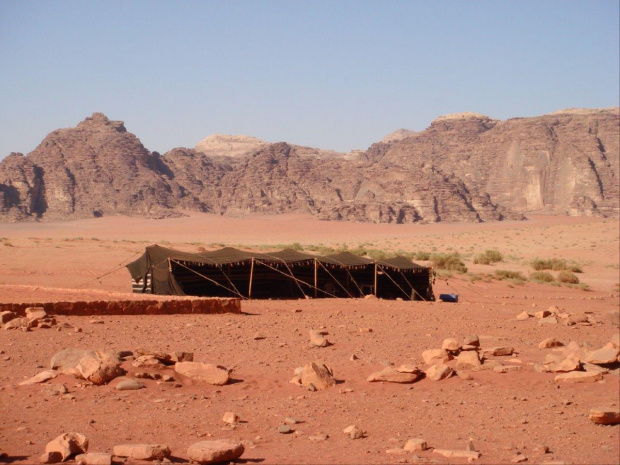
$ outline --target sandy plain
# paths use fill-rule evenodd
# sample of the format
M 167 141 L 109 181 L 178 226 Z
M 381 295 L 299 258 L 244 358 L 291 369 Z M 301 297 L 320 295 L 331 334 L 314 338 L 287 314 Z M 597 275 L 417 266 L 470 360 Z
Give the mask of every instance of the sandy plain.
M 369 300 L 329 299 L 282 301 L 242 301 L 242 315 L 103 316 L 104 324 L 89 324 L 90 317 L 59 317 L 59 321 L 82 327 L 84 332 L 45 330 L 0 332 L 0 447 L 14 464 L 35 462 L 49 440 L 66 431 L 78 431 L 90 437 L 90 451 L 110 452 L 116 443 L 165 442 L 173 451 L 173 461 L 185 462 L 188 445 L 208 438 L 236 438 L 246 442 L 245 463 L 467 463 L 463 458 L 448 459 L 430 451 L 394 455 L 385 451 L 403 446 L 408 438 L 422 437 L 432 448 L 465 450 L 470 441 L 482 455 L 476 463 L 510 463 L 519 451 L 531 463 L 618 463 L 620 459 L 620 426 L 596 426 L 587 419 L 591 407 L 619 407 L 620 383 L 617 374 L 606 374 L 601 383 L 557 385 L 553 374 L 534 371 L 550 349 L 538 349 L 538 343 L 548 337 L 585 344 L 594 349 L 603 346 L 619 328 L 608 321 L 609 312 L 619 310 L 619 227 L 617 219 L 533 216 L 528 221 L 470 224 L 394 225 L 323 222 L 297 215 L 232 218 L 192 213 L 186 218 L 159 220 L 113 217 L 67 222 L 0 224 L 0 302 L 130 299 L 130 280 L 124 265 L 152 243 L 189 251 L 226 245 L 264 250 L 294 243 L 354 248 L 357 244 L 376 249 L 462 253 L 471 274 L 449 276 L 437 280 L 434 293 L 457 292 L 459 304 Z M 220 364 L 232 369 L 235 383 L 221 387 L 184 382 L 178 387 L 146 380 L 146 389 L 128 392 L 115 391 L 116 380 L 105 386 L 80 386 L 75 379 L 62 375 L 53 381 L 66 383 L 71 398 L 44 396 L 41 385 L 18 386 L 19 382 L 45 369 L 54 353 L 69 347 L 112 350 L 192 351 L 196 360 Z M 509 363 L 521 365 L 524 370 L 502 374 L 491 371 L 471 372 L 469 381 L 456 377 L 437 382 L 425 379 L 409 385 L 365 382 L 368 375 L 388 364 L 416 363 L 424 368 L 421 352 L 439 346 L 446 337 L 462 338 L 477 333 L 483 347 L 513 346 L 517 355 Z M 584 269 L 578 278 L 589 285 L 590 291 L 532 283 L 518 284 L 483 277 L 498 268 L 529 273 L 532 258 L 565 258 Z M 318 359 L 332 367 L 338 386 L 312 393 L 289 383 L 295 368 Z M 525 310 L 531 313 L 555 305 L 570 313 L 590 312 L 600 322 L 589 326 L 537 325 L 535 319 L 516 321 L 515 316 Z M 325 348 L 308 348 L 308 329 L 325 328 L 333 345 Z M 472 258 L 487 249 L 498 249 L 505 261 L 495 265 L 473 265 Z M 301 420 L 291 435 L 278 434 L 277 428 L 287 416 Z M 341 430 L 354 423 L 368 433 L 364 439 L 351 440 Z M 225 411 L 237 412 L 242 422 L 233 430 L 221 421 Z M 325 441 L 309 440 L 320 433 L 329 436 Z M 266 335 L 265 340 L 252 338 L 259 331 Z M 129 376 L 138 370 L 125 363 Z

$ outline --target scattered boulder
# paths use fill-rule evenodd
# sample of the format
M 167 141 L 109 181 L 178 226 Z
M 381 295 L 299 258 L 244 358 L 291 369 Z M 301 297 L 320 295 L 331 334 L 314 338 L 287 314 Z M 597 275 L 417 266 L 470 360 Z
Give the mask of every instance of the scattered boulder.
M 607 425 L 614 425 L 620 423 L 620 408 L 617 407 L 613 408 L 594 408 L 590 410 L 589 418 L 592 422 L 596 424 Z
M 538 320 L 537 324 L 539 325 L 552 324 L 557 324 L 558 322 L 557 318 L 554 316 L 548 316 L 550 317 L 543 318 Z
M 371 374 L 367 379 L 368 382 L 376 382 L 380 381 L 396 383 L 411 383 L 417 381 L 421 377 L 422 373 L 419 369 L 414 372 L 407 372 L 403 373 L 389 366 L 377 372 Z
M 514 350 L 512 347 L 492 347 L 494 348 L 485 349 L 483 352 L 484 355 L 499 356 L 509 356 L 513 354 Z
M 175 363 L 180 362 L 190 362 L 194 361 L 194 356 L 193 352 L 188 352 L 179 351 L 169 354 L 170 360 L 170 361 Z
M 455 339 L 451 338 L 448 338 L 443 341 L 442 345 L 442 349 L 448 352 L 458 352 L 460 348 L 460 346 L 459 342 Z
M 478 353 L 475 351 L 465 351 L 460 353 L 456 359 L 457 363 L 456 364 L 456 370 L 462 370 L 471 369 L 480 366 L 481 362 Z
M 479 336 L 475 335 L 469 335 L 471 336 L 466 336 L 463 340 L 462 346 L 470 346 L 479 347 L 480 343 Z
M 45 311 L 43 307 L 29 307 L 25 309 L 25 313 L 27 320 L 42 319 L 46 317 L 47 317 L 47 313 Z
M 330 343 L 325 337 L 328 333 L 322 330 L 310 330 L 309 332 L 310 340 L 310 344 L 315 347 L 326 347 L 330 345 Z
M 278 433 L 283 434 L 290 434 L 294 432 L 294 430 L 290 425 L 286 424 L 283 424 L 278 427 Z
M 439 381 L 447 378 L 452 376 L 453 372 L 452 368 L 447 365 L 441 364 L 437 364 L 429 367 L 426 371 L 426 377 L 430 379 L 435 381 Z
M 4 325 L 10 321 L 18 317 L 19 316 L 15 313 L 10 311 L 4 311 L 0 312 L 0 325 Z
M 462 450 L 454 450 L 438 449 L 436 448 L 432 451 L 441 455 L 448 458 L 458 458 L 477 459 L 480 457 L 480 453 L 476 451 Z
M 549 317 L 551 314 L 552 313 L 548 310 L 543 310 L 541 311 L 535 312 L 535 317 L 539 319 L 543 319 Z
M 312 362 L 312 363 L 305 365 L 302 370 L 300 376 L 300 383 L 303 387 L 310 388 L 311 384 L 315 389 L 320 390 L 328 388 L 335 385 L 336 383 L 331 369 L 325 365 L 319 362 Z
M 68 393 L 68 390 L 65 384 L 59 383 L 51 383 L 53 384 L 45 385 L 41 392 L 45 395 L 48 396 L 57 396 L 59 395 Z
M 15 318 L 10 320 L 6 323 L 3 325 L 2 329 L 7 330 L 26 328 L 28 328 L 29 319 L 21 317 L 17 317 Z
M 75 458 L 77 465 L 112 465 L 112 455 L 108 453 L 92 452 L 91 453 L 81 454 L 76 456 Z
M 203 382 L 214 385 L 224 385 L 228 383 L 230 379 L 229 374 L 229 370 L 224 367 L 217 365 L 209 364 L 201 362 L 177 362 L 174 368 L 176 372 L 193 380 Z
M 327 440 L 329 437 L 329 435 L 322 433 L 319 434 L 308 436 L 308 440 L 312 442 L 316 442 L 323 441 Z
M 243 454 L 245 449 L 242 443 L 237 441 L 220 439 L 221 440 L 203 441 L 190 445 L 187 451 L 187 455 L 189 459 L 202 465 L 223 462 L 229 462 L 238 458 Z
M 565 358 L 561 355 L 555 354 L 547 354 L 545 361 L 545 365 L 548 371 L 557 373 L 564 372 L 570 372 L 580 369 L 580 359 L 578 355 L 571 352 Z
M 532 317 L 528 312 L 524 311 L 517 315 L 516 318 L 517 320 L 522 321 L 528 320 L 528 319 Z
M 73 432 L 68 432 L 57 437 L 51 441 L 46 445 L 45 452 L 41 457 L 41 463 L 56 463 L 65 461 L 72 457 L 73 455 L 87 452 L 89 443 L 88 438 L 82 434 Z
M 494 371 L 500 373 L 506 373 L 511 372 L 520 371 L 524 368 L 518 365 L 501 365 L 499 366 L 492 367 Z
M 442 364 L 446 363 L 454 358 L 450 354 L 442 349 L 430 349 L 422 352 L 422 356 L 424 361 L 426 365 Z
M 95 351 L 89 350 L 71 348 L 69 349 L 65 349 L 59 352 L 52 357 L 50 365 L 51 368 L 63 372 L 75 369 L 81 360 L 86 357 L 97 358 L 97 355 Z
M 406 451 L 424 451 L 428 449 L 427 443 L 424 439 L 418 438 L 413 438 L 408 440 L 403 449 Z
M 102 385 L 123 374 L 125 372 L 120 368 L 121 361 L 117 358 L 109 354 L 96 353 L 96 357 L 86 357 L 82 358 L 76 367 L 77 372 L 81 375 L 82 378 L 91 382 L 96 385 Z
M 114 455 L 120 457 L 125 457 L 137 460 L 161 460 L 170 456 L 171 452 L 168 446 L 164 444 L 123 444 L 119 445 L 115 445 L 113 449 Z

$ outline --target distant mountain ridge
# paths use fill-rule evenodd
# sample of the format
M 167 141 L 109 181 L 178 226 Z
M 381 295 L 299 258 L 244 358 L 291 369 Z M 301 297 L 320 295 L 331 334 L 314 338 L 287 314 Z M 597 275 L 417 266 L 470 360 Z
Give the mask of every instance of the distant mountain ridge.
M 423 222 L 473 222 L 523 218 L 523 213 L 536 212 L 576 215 L 619 216 L 620 121 L 618 108 L 600 109 L 568 109 L 541 116 L 498 121 L 473 112 L 437 117 L 425 131 L 398 130 L 363 151 L 345 154 L 284 143 L 271 143 L 247 136 L 211 135 L 192 148 L 176 148 L 163 155 L 148 151 L 136 136 L 127 131 L 123 122 L 111 120 L 97 112 L 73 128 L 54 130 L 28 155 L 12 153 L 0 162 L 0 221 L 59 220 L 118 214 L 159 218 L 181 215 L 180 209 L 225 214 L 304 212 L 322 219 L 400 223 Z

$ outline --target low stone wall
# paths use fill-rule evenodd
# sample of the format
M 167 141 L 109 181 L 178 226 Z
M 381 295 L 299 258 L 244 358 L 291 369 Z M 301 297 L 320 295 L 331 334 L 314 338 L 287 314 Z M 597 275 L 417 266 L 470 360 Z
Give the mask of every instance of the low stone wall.
M 159 315 L 182 314 L 204 314 L 241 313 L 241 304 L 240 299 L 232 298 L 214 298 L 212 299 L 184 299 L 160 301 L 154 300 L 97 301 L 57 302 L 35 303 L 0 303 L 0 311 L 11 311 L 25 317 L 25 309 L 31 307 L 43 307 L 48 315 L 75 315 L 79 316 L 102 315 Z

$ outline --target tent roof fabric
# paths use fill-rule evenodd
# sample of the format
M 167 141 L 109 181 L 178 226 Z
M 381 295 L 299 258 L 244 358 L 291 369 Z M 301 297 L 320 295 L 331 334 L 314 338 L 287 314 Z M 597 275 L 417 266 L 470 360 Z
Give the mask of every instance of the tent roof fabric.
M 228 247 L 213 251 L 198 253 L 184 252 L 155 245 L 147 246 L 143 255 L 126 266 L 134 279 L 141 278 L 152 268 L 167 267 L 168 259 L 181 262 L 211 266 L 217 266 L 249 262 L 253 259 L 275 265 L 284 263 L 289 264 L 312 261 L 316 260 L 323 264 L 347 267 L 355 267 L 377 265 L 399 270 L 423 270 L 427 268 L 416 264 L 401 256 L 387 259 L 375 260 L 359 256 L 347 251 L 341 253 L 325 256 L 316 256 L 289 249 L 274 252 L 264 253 L 250 252 Z

